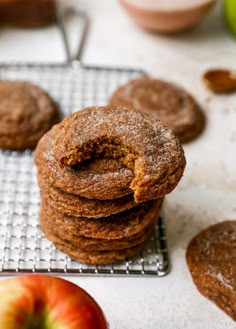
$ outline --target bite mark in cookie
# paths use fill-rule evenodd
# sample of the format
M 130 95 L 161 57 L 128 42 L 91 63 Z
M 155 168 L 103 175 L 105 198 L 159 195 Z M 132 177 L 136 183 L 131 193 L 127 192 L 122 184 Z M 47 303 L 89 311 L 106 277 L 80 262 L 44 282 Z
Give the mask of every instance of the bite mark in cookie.
M 55 158 L 62 167 L 71 167 L 99 157 L 115 159 L 132 170 L 134 177 L 129 187 L 134 191 L 134 197 L 136 202 L 142 202 L 161 197 L 172 191 L 179 181 L 183 174 L 186 163 L 183 150 L 178 139 L 174 135 L 162 122 L 150 115 L 141 113 L 141 112 L 121 107 L 107 106 L 109 107 L 91 107 L 75 113 L 65 119 L 55 129 L 53 152 Z

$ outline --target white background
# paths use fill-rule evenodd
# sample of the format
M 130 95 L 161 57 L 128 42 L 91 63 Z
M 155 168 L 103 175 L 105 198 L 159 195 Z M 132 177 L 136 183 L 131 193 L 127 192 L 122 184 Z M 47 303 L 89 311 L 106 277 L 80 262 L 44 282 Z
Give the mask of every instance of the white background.
M 191 280 L 185 261 L 185 252 L 187 244 L 195 234 L 212 223 L 226 219 L 236 219 L 236 95 L 215 96 L 204 87 L 201 77 L 206 68 L 223 66 L 236 69 L 236 39 L 232 38 L 226 30 L 222 18 L 222 1 L 218 4 L 206 19 L 193 30 L 177 36 L 158 36 L 143 31 L 132 22 L 115 0 L 83 1 L 73 1 L 79 3 L 88 11 L 91 20 L 90 31 L 83 59 L 85 63 L 141 67 L 154 76 L 171 80 L 185 87 L 197 98 L 207 117 L 208 123 L 204 134 L 197 140 L 184 146 L 188 164 L 183 178 L 177 189 L 166 198 L 165 210 L 171 261 L 171 273 L 163 278 L 116 278 L 68 277 L 66 278 L 81 285 L 96 299 L 103 309 L 112 329 L 176 329 L 180 328 L 197 329 L 211 328 L 218 329 L 235 329 L 235 323 L 214 305 L 198 293 Z M 56 28 L 48 28 L 43 30 L 31 32 L 32 31 L 0 30 L 0 62 L 17 60 L 24 61 L 63 61 L 65 58 L 60 36 Z M 77 26 L 72 26 L 72 38 L 76 39 L 78 32 Z

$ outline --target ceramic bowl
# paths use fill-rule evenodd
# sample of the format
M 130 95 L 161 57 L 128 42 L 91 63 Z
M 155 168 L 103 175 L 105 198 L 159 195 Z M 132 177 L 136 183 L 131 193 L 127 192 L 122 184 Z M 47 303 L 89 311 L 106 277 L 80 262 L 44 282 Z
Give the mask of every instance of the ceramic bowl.
M 200 21 L 208 12 L 211 8 L 215 2 L 215 0 L 119 0 L 121 4 L 138 25 L 146 29 L 157 32 L 168 33 L 175 33 L 183 31 L 192 27 Z

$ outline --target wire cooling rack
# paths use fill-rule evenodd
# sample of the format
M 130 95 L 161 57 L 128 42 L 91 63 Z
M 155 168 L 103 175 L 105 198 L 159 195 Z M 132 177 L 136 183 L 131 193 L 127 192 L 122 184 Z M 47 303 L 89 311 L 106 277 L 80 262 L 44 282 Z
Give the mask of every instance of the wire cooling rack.
M 57 250 L 55 246 L 44 236 L 40 229 L 39 220 L 40 197 L 36 179 L 36 172 L 33 162 L 33 152 L 28 150 L 23 152 L 0 151 L 0 275 L 13 274 L 25 272 L 86 275 L 145 275 L 164 276 L 168 271 L 168 255 L 163 217 L 159 217 L 154 234 L 144 251 L 134 259 L 111 266 L 94 266 L 82 264 L 74 260 Z M 12 65 L 0 65 L 0 79 L 12 79 L 32 81 L 48 91 L 58 103 L 65 117 L 78 109 L 88 106 L 106 104 L 109 97 L 116 88 L 130 79 L 140 76 L 143 72 L 131 69 L 86 67 L 78 64 L 49 65 L 10 64 Z

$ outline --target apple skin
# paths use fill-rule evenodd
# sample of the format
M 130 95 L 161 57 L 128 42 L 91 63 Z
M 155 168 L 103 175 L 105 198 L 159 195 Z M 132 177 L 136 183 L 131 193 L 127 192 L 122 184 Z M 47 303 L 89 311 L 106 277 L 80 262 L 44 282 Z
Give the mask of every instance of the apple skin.
M 98 305 L 90 295 L 85 290 L 74 284 L 61 278 L 47 275 L 25 275 L 8 279 L 0 280 L 0 328 L 5 329 L 109 329 L 102 311 Z

